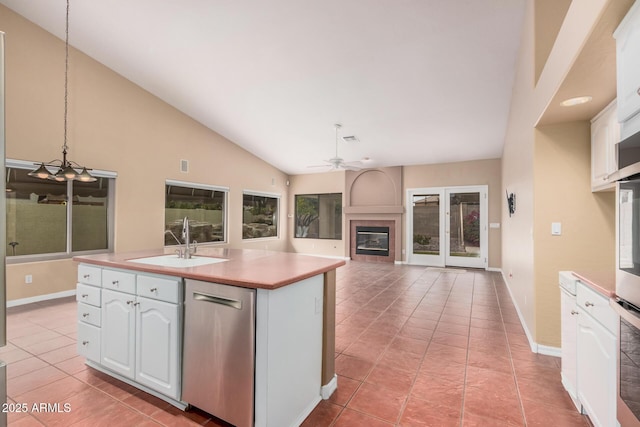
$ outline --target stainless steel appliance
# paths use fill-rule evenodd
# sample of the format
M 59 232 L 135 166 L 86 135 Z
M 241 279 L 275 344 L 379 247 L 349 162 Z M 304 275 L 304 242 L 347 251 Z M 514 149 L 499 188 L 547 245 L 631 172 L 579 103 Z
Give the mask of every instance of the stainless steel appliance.
M 187 279 L 185 283 L 185 307 L 183 373 L 182 400 L 238 427 L 253 427 L 254 419 L 255 326 L 255 312 L 256 290 Z
M 640 306 L 640 175 L 617 183 L 617 199 L 618 257 L 618 267 L 616 273 L 616 294 L 622 299 L 627 301 L 636 306 Z
M 623 300 L 611 300 L 611 305 L 620 316 L 620 328 L 618 336 L 617 371 L 617 419 L 622 427 L 640 427 L 640 309 Z

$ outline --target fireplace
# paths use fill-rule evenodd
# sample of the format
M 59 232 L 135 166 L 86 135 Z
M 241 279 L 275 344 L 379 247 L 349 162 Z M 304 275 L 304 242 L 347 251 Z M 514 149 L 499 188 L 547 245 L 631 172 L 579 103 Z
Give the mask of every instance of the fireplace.
M 389 256 L 389 227 L 356 226 L 356 254 L 365 255 L 382 256 L 386 257 Z
M 351 260 L 371 262 L 394 262 L 396 253 L 396 236 L 398 233 L 397 226 L 398 222 L 394 220 L 386 220 L 376 219 L 372 220 L 362 219 L 349 220 L 350 238 L 350 243 L 349 252 Z

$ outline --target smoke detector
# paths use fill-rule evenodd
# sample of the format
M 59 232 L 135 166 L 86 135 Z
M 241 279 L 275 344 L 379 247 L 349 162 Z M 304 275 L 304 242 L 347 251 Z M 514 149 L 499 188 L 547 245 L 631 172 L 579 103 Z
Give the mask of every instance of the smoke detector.
M 358 142 L 358 138 L 356 136 L 350 135 L 352 136 L 344 136 L 342 137 L 343 141 L 349 143 L 354 142 Z

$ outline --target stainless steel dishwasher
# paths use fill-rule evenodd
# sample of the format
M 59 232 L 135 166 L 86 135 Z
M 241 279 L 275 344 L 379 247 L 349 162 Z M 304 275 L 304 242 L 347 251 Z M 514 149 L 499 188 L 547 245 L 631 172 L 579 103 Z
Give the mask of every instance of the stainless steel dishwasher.
M 187 279 L 186 278 L 182 400 L 238 427 L 251 427 L 254 422 L 255 322 L 255 308 L 256 290 Z

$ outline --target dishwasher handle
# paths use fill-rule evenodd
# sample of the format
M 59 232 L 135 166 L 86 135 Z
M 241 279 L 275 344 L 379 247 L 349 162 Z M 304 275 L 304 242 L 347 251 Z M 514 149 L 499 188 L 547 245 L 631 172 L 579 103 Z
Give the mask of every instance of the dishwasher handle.
M 240 310 L 242 309 L 242 301 L 227 298 L 219 296 L 210 295 L 193 291 L 193 299 L 199 301 L 209 302 L 226 306 Z

